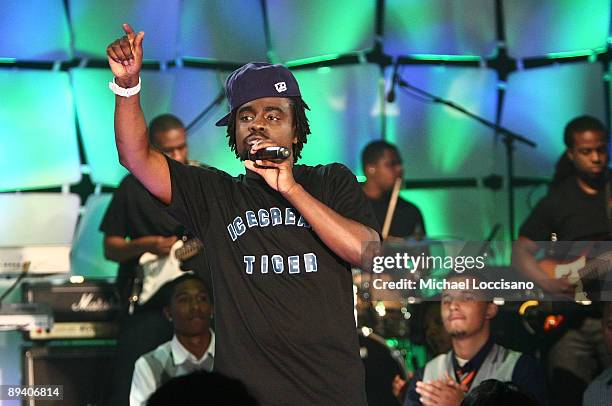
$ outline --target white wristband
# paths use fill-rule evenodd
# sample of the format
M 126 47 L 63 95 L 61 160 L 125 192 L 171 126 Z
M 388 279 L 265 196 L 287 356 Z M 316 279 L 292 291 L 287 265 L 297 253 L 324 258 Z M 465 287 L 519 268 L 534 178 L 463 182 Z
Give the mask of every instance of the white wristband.
M 139 93 L 141 89 L 141 78 L 139 77 L 138 83 L 136 86 L 129 88 L 123 88 L 116 84 L 114 77 L 113 81 L 108 84 L 110 90 L 115 94 L 122 97 L 129 97 Z

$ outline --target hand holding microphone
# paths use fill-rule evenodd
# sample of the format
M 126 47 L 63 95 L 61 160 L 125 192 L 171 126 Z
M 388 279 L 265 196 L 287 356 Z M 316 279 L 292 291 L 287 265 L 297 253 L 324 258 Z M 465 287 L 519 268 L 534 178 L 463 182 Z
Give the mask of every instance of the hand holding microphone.
M 276 146 L 272 140 L 258 141 L 252 144 L 247 154 L 247 159 L 243 162 L 246 168 L 260 175 L 270 187 L 282 194 L 295 190 L 296 182 L 293 176 L 293 159 L 291 147 Z
M 258 150 L 253 153 L 249 151 L 248 155 L 248 159 L 252 161 L 261 160 L 285 160 L 290 156 L 291 152 L 288 148 L 276 146 L 270 146 Z

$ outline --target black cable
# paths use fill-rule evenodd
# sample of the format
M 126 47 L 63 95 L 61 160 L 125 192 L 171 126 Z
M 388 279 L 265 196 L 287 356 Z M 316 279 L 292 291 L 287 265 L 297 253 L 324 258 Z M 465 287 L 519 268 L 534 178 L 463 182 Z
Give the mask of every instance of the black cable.
M 186 131 L 188 132 L 200 121 L 211 111 L 214 107 L 222 102 L 225 96 L 223 86 L 217 95 L 210 104 L 206 106 L 200 114 L 185 127 Z
M 23 264 L 23 268 L 21 273 L 19 275 L 15 281 L 0 297 L 0 307 L 2 306 L 2 302 L 17 286 L 21 280 L 25 277 L 28 272 L 30 266 L 30 262 L 28 261 Z
M 421 95 L 417 93 L 403 87 L 400 87 L 400 90 L 405 94 L 416 100 L 417 100 L 425 104 L 435 104 L 435 102 L 429 98 L 424 97 Z

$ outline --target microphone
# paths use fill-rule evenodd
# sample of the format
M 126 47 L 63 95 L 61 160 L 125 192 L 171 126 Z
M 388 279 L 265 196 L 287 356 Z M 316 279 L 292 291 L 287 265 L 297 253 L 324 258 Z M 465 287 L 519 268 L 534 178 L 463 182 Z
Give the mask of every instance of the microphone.
M 399 58 L 396 58 L 393 65 L 392 78 L 391 87 L 386 97 L 386 101 L 389 103 L 393 103 L 395 100 L 396 96 L 395 92 L 395 88 L 398 77 Z
M 254 154 L 248 153 L 248 159 L 252 161 L 259 160 L 284 160 L 290 156 L 291 152 L 288 148 L 282 147 L 274 146 L 272 147 L 267 147 L 256 151 Z

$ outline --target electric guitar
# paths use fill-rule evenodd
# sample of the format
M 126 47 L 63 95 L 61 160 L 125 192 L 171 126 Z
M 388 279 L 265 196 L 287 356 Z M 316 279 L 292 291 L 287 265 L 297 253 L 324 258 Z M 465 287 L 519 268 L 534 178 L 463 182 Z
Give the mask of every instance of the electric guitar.
M 193 257 L 203 249 L 203 244 L 198 238 L 188 239 L 184 238 L 175 242 L 172 246 L 169 254 L 163 257 L 147 252 L 142 255 L 139 259 L 139 264 L 136 270 L 136 275 L 130 299 L 130 311 L 133 311 L 133 307 L 135 303 L 142 305 L 148 302 L 159 290 L 162 286 L 184 274 L 180 267 L 181 262 Z
M 583 303 L 595 300 L 595 291 L 600 289 L 601 283 L 605 278 L 605 274 L 612 269 L 612 251 L 607 251 L 594 258 L 592 258 L 585 253 L 569 261 L 563 261 L 547 258 L 542 260 L 538 263 L 541 269 L 551 278 L 556 278 L 567 277 L 568 281 L 575 286 L 574 300 L 579 303 Z

